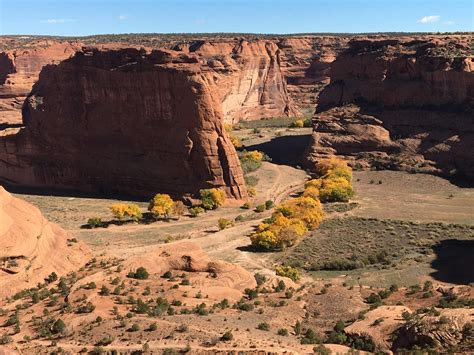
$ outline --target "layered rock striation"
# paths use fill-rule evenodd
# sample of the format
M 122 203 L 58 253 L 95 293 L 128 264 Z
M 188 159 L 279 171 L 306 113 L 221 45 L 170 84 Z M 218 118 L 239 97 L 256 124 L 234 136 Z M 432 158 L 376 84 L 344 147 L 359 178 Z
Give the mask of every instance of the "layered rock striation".
M 77 269 L 84 265 L 92 255 L 89 248 L 80 242 L 68 240 L 68 234 L 61 228 L 45 219 L 37 208 L 22 200 L 14 197 L 0 186 L 0 298 L 11 295 L 23 289 L 35 287 L 53 272 L 60 276 Z
M 65 41 L 41 41 L 33 47 L 20 47 L 11 49 L 4 52 L 0 52 L 0 124 L 21 124 L 21 107 L 26 97 L 29 93 L 33 85 L 38 79 L 39 74 L 44 65 L 57 63 L 72 56 L 80 47 L 77 43 Z
M 340 155 L 359 163 L 360 167 L 388 168 L 441 173 L 447 175 L 457 175 L 470 179 L 474 178 L 474 64 L 469 52 L 469 45 L 462 36 L 440 40 L 366 40 L 352 41 L 349 48 L 340 55 L 332 66 L 331 83 L 321 92 L 314 121 L 314 133 L 308 152 L 309 163 L 330 155 Z
M 23 121 L 26 126 L 17 134 L 0 137 L 0 179 L 4 184 L 59 189 L 71 189 L 88 192 L 149 197 L 158 192 L 165 192 L 177 197 L 197 194 L 201 188 L 223 188 L 231 198 L 246 198 L 245 184 L 236 152 L 225 132 L 219 98 L 212 79 L 212 73 L 206 65 L 201 65 L 197 57 L 166 51 L 152 51 L 123 49 L 106 51 L 92 50 L 78 53 L 72 58 L 58 64 L 45 66 L 23 107 Z

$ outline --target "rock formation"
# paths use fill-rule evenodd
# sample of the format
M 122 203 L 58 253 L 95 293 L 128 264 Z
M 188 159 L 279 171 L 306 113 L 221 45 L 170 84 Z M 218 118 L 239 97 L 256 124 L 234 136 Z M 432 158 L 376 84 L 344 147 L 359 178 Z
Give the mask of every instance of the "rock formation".
M 442 173 L 446 175 L 458 175 L 470 179 L 474 178 L 474 65 L 465 36 L 444 39 L 418 40 L 359 40 L 350 42 L 350 47 L 337 58 L 332 67 L 331 84 L 320 93 L 317 112 L 314 118 L 315 127 L 312 142 L 308 150 L 308 159 L 310 163 L 327 156 L 336 154 L 358 162 L 360 167 L 388 168 Z
M 20 46 L 4 52 L 0 52 L 0 123 L 21 124 L 21 107 L 26 97 L 29 93 L 33 85 L 37 80 L 42 67 L 48 64 L 57 63 L 73 55 L 80 48 L 75 42 L 59 41 L 42 41 L 39 43 L 35 43 L 35 47 L 29 48 Z
M 125 42 L 94 41 L 90 43 L 84 38 L 83 42 L 8 38 L 0 39 L 0 48 L 6 48 L 5 52 L 0 52 L 0 123 L 21 123 L 21 105 L 37 79 L 42 66 L 68 58 L 84 46 L 101 49 L 142 48 L 172 48 L 188 54 L 192 53 L 199 57 L 211 67 L 214 74 L 212 77 L 218 88 L 225 118 L 227 122 L 286 116 L 300 116 L 314 111 L 317 94 L 329 81 L 330 64 L 341 50 L 345 48 L 348 41 L 348 37 L 315 36 L 270 38 L 266 39 L 244 38 L 204 38 L 181 40 L 177 38 L 164 36 L 157 41 L 146 41 L 145 38 L 134 37 Z
M 216 41 L 202 40 L 189 43 L 187 47 L 180 46 L 179 48 L 195 54 L 206 61 L 215 73 L 214 78 L 220 93 L 224 116 L 227 122 L 236 123 L 241 120 L 248 120 L 272 117 L 295 116 L 299 114 L 287 92 L 286 80 L 282 73 L 281 66 L 280 50 L 274 41 L 260 40 L 256 41 L 238 40 L 221 40 Z
M 61 228 L 45 219 L 37 208 L 22 200 L 14 197 L 0 186 L 0 298 L 11 295 L 23 289 L 35 287 L 38 282 L 43 282 L 45 278 L 53 272 L 60 276 L 81 267 L 91 256 L 90 249 L 80 242 L 68 240 L 68 234 Z
M 7 184 L 46 188 L 71 189 L 89 192 L 115 193 L 147 197 L 159 192 L 169 193 L 176 197 L 197 194 L 201 188 L 223 188 L 229 196 L 237 199 L 246 198 L 245 184 L 236 152 L 225 132 L 218 96 L 208 67 L 199 63 L 197 57 L 166 51 L 153 51 L 148 54 L 145 50 L 123 49 L 124 50 L 78 52 L 74 57 L 57 64 L 44 67 L 39 80 L 25 102 L 23 109 L 23 120 L 26 127 L 17 134 L 0 137 L 0 180 Z

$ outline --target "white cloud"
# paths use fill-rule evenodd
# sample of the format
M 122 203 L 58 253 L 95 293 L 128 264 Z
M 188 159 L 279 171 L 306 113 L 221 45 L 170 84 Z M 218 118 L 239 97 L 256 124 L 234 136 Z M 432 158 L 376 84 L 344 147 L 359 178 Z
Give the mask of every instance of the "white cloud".
M 445 25 L 452 25 L 456 23 L 453 21 L 446 21 L 442 23 Z
M 125 15 L 120 15 L 117 17 L 119 18 L 117 19 L 122 21 L 127 19 L 127 16 Z
M 43 20 L 40 22 L 45 23 L 52 24 L 69 23 L 76 22 L 76 20 L 74 19 L 46 19 L 48 20 Z
M 198 18 L 194 20 L 194 23 L 197 25 L 205 25 L 207 22 L 207 20 L 203 18 Z
M 438 22 L 440 20 L 441 16 L 437 15 L 430 15 L 432 16 L 427 16 L 423 17 L 417 21 L 419 23 L 426 24 Z

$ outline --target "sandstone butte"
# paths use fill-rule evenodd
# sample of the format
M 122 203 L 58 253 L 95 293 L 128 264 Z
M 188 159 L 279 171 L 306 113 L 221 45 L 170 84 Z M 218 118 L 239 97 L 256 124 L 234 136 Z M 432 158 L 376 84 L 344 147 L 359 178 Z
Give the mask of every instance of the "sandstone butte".
M 44 67 L 37 82 L 25 102 L 23 109 L 23 120 L 25 127 L 16 134 L 7 134 L 0 138 L 0 179 L 7 184 L 33 187 L 77 190 L 148 197 L 157 192 L 165 192 L 177 197 L 197 195 L 202 188 L 222 188 L 233 199 L 246 199 L 245 183 L 237 154 L 225 131 L 218 95 L 208 66 L 200 64 L 197 57 L 171 51 L 157 50 L 148 52 L 131 48 L 118 50 L 95 50 L 79 52 L 73 57 L 58 64 Z
M 77 269 L 87 262 L 91 255 L 90 249 L 81 242 L 71 242 L 68 238 L 68 234 L 62 229 L 44 218 L 38 208 L 22 200 L 12 196 L 0 186 L 0 242 L 1 246 L 0 251 L 0 298 L 9 296 L 23 289 L 35 287 L 53 272 L 60 276 Z
M 331 83 L 323 89 L 319 96 L 317 111 L 314 117 L 314 131 L 311 143 L 307 151 L 307 159 L 311 163 L 327 156 L 340 155 L 362 168 L 370 167 L 430 172 L 470 179 L 474 178 L 474 65 L 467 37 L 437 37 L 430 39 L 405 38 L 385 40 L 354 40 L 349 43 L 349 48 L 339 55 L 332 66 Z

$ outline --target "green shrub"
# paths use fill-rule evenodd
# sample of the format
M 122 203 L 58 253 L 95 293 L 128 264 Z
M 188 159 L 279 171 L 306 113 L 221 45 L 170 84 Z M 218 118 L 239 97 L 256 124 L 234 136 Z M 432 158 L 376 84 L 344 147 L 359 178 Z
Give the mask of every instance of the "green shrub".
M 274 205 L 273 201 L 269 200 L 268 199 L 265 203 L 265 209 L 269 210 L 270 209 L 274 207 Z
M 251 207 L 250 203 L 247 202 L 243 204 L 240 208 L 245 209 L 250 209 Z
M 127 274 L 127 277 L 141 280 L 148 279 L 149 275 L 149 274 L 145 268 L 143 267 L 138 267 L 135 272 L 131 271 Z
M 233 224 L 233 222 L 232 221 L 225 218 L 221 218 L 218 220 L 218 224 L 219 230 L 223 230 L 227 228 L 227 227 L 231 227 Z
M 264 212 L 266 208 L 265 205 L 266 204 L 259 204 L 261 205 L 257 205 L 255 209 L 256 212 L 260 213 Z
M 95 218 L 92 218 L 88 219 L 87 224 L 88 227 L 91 228 L 98 228 L 103 226 L 103 222 L 102 222 L 101 218 L 93 217 Z
M 282 328 L 280 329 L 278 329 L 277 334 L 277 335 L 284 336 L 288 336 L 289 332 L 288 333 L 288 329 Z
M 258 324 L 257 329 L 265 331 L 269 331 L 270 329 L 270 325 L 268 323 L 264 322 Z
M 227 331 L 221 336 L 221 340 L 224 341 L 230 341 L 234 339 L 233 335 L 231 331 Z
M 297 269 L 293 267 L 284 265 L 281 265 L 276 267 L 276 274 L 279 276 L 287 277 L 296 282 L 300 279 L 300 275 L 298 269 Z
M 190 215 L 190 217 L 194 218 L 205 211 L 202 207 L 196 206 L 188 209 L 188 211 Z

